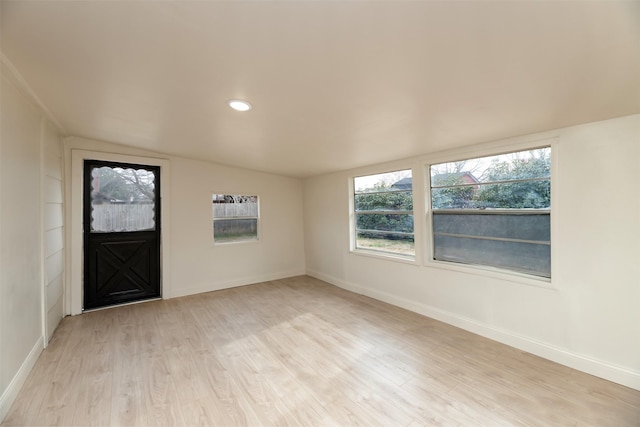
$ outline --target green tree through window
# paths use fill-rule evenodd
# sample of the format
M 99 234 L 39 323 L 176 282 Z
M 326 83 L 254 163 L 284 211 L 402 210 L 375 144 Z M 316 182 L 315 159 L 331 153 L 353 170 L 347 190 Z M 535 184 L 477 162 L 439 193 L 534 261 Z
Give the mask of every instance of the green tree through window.
M 481 158 L 431 165 L 431 215 L 433 231 L 433 256 L 435 260 L 496 267 L 550 278 L 550 246 L 551 166 L 550 157 L 551 151 L 549 147 Z

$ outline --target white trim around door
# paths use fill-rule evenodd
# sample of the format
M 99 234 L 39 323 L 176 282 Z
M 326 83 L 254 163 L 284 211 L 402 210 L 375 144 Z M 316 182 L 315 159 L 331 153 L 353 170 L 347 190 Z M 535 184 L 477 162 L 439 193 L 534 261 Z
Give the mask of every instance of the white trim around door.
M 170 268 L 170 218 L 170 210 L 166 202 L 169 200 L 170 178 L 170 160 L 164 159 L 73 149 L 71 149 L 71 172 L 69 177 L 70 185 L 66 187 L 70 190 L 70 195 L 67 199 L 70 203 L 67 217 L 70 228 L 70 239 L 67 248 L 67 255 L 69 260 L 70 272 L 67 276 L 66 290 L 67 300 L 67 314 L 76 315 L 81 314 L 83 310 L 83 241 L 82 225 L 83 169 L 84 160 L 95 160 L 152 165 L 160 167 L 161 189 L 160 201 L 163 205 L 161 220 L 161 276 L 160 281 L 162 299 L 167 299 L 171 297 Z

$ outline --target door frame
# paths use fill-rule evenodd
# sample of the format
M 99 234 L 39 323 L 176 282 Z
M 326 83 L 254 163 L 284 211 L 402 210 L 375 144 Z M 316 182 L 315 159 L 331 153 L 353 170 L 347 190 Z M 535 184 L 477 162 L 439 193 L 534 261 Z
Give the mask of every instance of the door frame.
M 70 236 L 69 245 L 67 253 L 69 257 L 69 272 L 66 282 L 66 290 L 67 314 L 76 315 L 83 313 L 83 281 L 84 259 L 83 230 L 83 173 L 85 160 L 95 160 L 112 162 L 141 164 L 160 167 L 160 179 L 163 184 L 160 189 L 160 200 L 162 212 L 161 218 L 160 237 L 160 292 L 163 299 L 171 298 L 170 261 L 170 226 L 169 215 L 170 211 L 164 202 L 169 201 L 170 173 L 170 163 L 168 159 L 155 158 L 75 149 L 71 149 L 70 195 L 67 199 L 70 203 L 69 216 Z

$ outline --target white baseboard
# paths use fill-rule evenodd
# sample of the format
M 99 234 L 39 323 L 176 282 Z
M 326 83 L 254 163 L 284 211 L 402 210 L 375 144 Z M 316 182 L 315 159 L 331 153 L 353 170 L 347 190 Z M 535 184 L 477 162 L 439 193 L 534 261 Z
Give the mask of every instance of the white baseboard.
M 19 392 L 33 368 L 44 348 L 43 343 L 43 338 L 39 337 L 32 349 L 18 371 L 0 397 L 0 423 L 2 422 L 8 413 Z
M 221 282 L 213 282 L 215 281 L 198 286 L 180 289 L 176 287 L 175 282 L 173 286 L 171 298 L 186 296 L 236 287 L 254 284 L 296 276 L 304 275 L 307 273 L 303 268 L 294 270 L 276 273 L 247 277 Z
M 332 284 L 349 291 L 363 295 L 418 313 L 502 343 L 583 372 L 638 390 L 640 390 L 640 372 L 635 371 L 586 356 L 546 343 L 542 342 L 505 330 L 441 309 L 384 292 L 370 289 L 312 270 L 306 270 L 308 275 Z

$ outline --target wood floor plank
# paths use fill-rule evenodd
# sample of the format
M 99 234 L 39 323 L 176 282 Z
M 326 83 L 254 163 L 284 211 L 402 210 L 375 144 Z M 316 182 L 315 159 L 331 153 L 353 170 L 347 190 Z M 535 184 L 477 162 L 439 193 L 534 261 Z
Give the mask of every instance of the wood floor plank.
M 217 423 L 222 425 L 226 424 L 231 425 L 260 425 L 264 424 L 258 416 L 247 398 L 238 385 L 234 378 L 233 372 L 228 370 L 222 363 L 219 356 L 213 352 L 202 352 L 197 355 L 203 360 L 211 390 L 209 400 L 209 405 L 213 405 L 216 412 L 223 414 L 222 418 L 218 419 Z
M 251 364 L 264 378 L 270 387 L 270 392 L 278 396 L 288 417 L 294 420 L 296 425 L 311 425 L 327 416 L 326 411 L 313 392 L 298 381 L 296 377 L 274 353 L 272 349 L 262 341 L 261 336 L 249 335 L 243 342 L 242 352 L 248 359 Z
M 616 385 L 403 309 L 348 292 L 307 276 L 303 276 L 175 299 L 118 307 L 63 319 L 48 348 L 41 355 L 2 425 L 207 426 L 342 426 L 346 425 L 389 426 L 545 426 L 568 425 L 593 426 L 640 426 L 640 391 Z
M 145 379 L 141 376 L 143 365 L 140 352 L 134 352 L 128 353 L 120 352 L 115 355 L 116 359 L 114 366 L 111 396 L 105 396 L 105 399 L 109 399 L 111 404 L 111 425 L 116 426 L 139 426 L 150 425 L 144 391 L 144 383 Z M 128 340 L 128 335 L 120 335 L 123 339 Z
M 97 340 L 102 342 L 95 342 L 88 343 L 84 351 L 92 357 L 84 358 L 87 362 L 83 367 L 82 377 L 79 386 L 78 400 L 74 402 L 75 409 L 73 421 L 73 425 L 100 426 L 111 424 L 111 399 L 104 399 L 104 396 L 111 396 L 115 355 L 112 342 Z
M 173 426 L 181 426 L 185 425 L 182 408 L 179 404 L 178 394 L 174 383 L 167 358 L 163 355 L 149 355 L 143 352 L 142 357 L 142 375 L 145 380 L 143 384 L 149 420 L 151 425 Z

